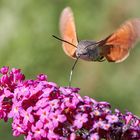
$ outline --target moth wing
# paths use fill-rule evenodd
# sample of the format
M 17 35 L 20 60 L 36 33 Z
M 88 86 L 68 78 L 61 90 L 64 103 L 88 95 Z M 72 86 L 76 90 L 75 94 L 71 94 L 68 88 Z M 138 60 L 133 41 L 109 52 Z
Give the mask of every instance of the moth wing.
M 60 18 L 60 32 L 62 39 L 67 41 L 76 46 L 77 46 L 78 43 L 76 33 L 75 25 L 74 20 L 73 13 L 70 7 L 66 7 L 62 12 Z M 63 42 L 63 44 L 62 44 L 64 52 L 69 56 L 73 58 L 74 58 L 76 57 L 75 53 L 77 48 L 67 43 Z
M 140 19 L 134 19 L 126 22 L 115 32 L 104 40 L 100 42 L 103 42 L 101 49 L 103 56 L 105 56 L 108 61 L 110 62 L 114 62 L 118 63 L 123 61 L 129 56 L 129 52 L 132 47 L 133 49 L 134 44 L 136 43 L 139 38 L 140 40 Z

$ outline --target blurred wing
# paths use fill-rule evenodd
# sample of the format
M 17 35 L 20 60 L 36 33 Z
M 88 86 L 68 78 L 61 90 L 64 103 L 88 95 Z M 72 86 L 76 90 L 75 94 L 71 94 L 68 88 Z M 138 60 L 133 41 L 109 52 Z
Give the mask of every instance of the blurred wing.
M 62 39 L 67 41 L 75 45 L 76 47 L 78 43 L 77 39 L 75 26 L 74 19 L 72 11 L 69 7 L 68 7 L 64 9 L 61 14 L 60 21 L 60 31 Z M 75 56 L 75 52 L 77 48 L 67 43 L 63 42 L 62 47 L 63 45 L 64 52 L 69 56 L 73 58 L 77 57 Z
M 103 54 L 106 58 L 107 60 L 111 62 L 115 62 L 117 63 L 121 62 L 126 59 L 129 55 L 129 53 L 130 49 L 131 49 L 138 39 L 140 39 L 140 19 L 132 19 L 134 20 L 130 20 L 123 24 L 118 30 L 101 42 L 103 42 L 101 49 Z

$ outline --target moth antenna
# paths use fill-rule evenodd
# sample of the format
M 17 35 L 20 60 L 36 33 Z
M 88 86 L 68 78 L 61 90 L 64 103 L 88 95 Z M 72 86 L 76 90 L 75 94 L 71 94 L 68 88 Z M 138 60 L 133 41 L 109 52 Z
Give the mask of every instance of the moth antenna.
M 97 41 L 99 42 L 92 43 L 86 46 L 86 48 L 87 48 L 93 45 L 97 44 L 97 45 L 102 41 Z
M 75 47 L 76 48 L 78 47 L 73 44 L 67 41 L 55 36 L 56 35 L 52 35 L 53 37 L 61 41 L 69 44 Z
M 76 34 L 78 43 L 79 43 L 79 39 L 77 33 Z
M 77 57 L 77 58 L 74 63 L 71 69 L 69 79 L 69 87 L 71 87 L 71 83 L 72 79 L 73 71 L 75 67 L 77 62 L 79 61 L 77 60 L 81 57 Z

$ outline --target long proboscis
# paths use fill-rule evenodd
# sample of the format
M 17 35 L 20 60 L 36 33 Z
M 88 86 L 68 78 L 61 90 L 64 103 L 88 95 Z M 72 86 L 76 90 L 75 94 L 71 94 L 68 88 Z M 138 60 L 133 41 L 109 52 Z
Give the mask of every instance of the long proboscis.
M 69 79 L 69 87 L 71 87 L 71 83 L 72 79 L 73 71 L 75 67 L 77 62 L 79 61 L 77 60 L 81 57 L 80 56 L 78 57 L 77 58 L 72 67 L 70 72 Z M 53 37 L 61 41 L 69 44 L 75 47 L 76 48 L 78 47 L 73 44 L 67 41 L 55 36 L 56 35 L 52 35 Z
M 71 87 L 71 83 L 72 79 L 73 71 L 75 67 L 77 62 L 78 62 L 79 57 L 78 56 L 74 63 L 71 69 L 69 79 L 69 87 Z

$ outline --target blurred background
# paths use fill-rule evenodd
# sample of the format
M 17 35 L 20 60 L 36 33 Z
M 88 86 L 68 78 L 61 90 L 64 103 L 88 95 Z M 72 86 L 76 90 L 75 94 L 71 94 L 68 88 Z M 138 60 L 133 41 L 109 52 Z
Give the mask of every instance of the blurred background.
M 43 73 L 48 75 L 49 81 L 53 81 L 62 86 L 68 86 L 68 80 L 70 71 L 74 61 L 65 55 L 61 46 L 61 42 L 53 38 L 52 35 L 60 36 L 58 27 L 60 14 L 64 7 L 69 6 L 73 9 L 78 37 L 80 40 L 84 39 L 99 40 L 108 36 L 126 20 L 130 18 L 140 17 L 140 0 L 114 0 L 110 1 L 104 0 L 82 0 L 78 1 L 62 0 L 25 0 L 21 1 L 17 0 L 0 0 L 0 67 L 6 65 L 12 67 L 20 68 L 26 76 L 26 79 L 35 79 L 37 74 Z M 140 116 L 140 44 L 139 42 L 131 52 L 127 60 L 121 63 L 117 64 L 105 62 L 101 63 L 93 62 L 87 62 L 80 60 L 76 66 L 73 75 L 72 82 L 72 86 L 81 88 L 80 93 L 82 96 L 87 95 L 99 101 L 106 101 L 112 104 L 112 109 L 117 108 L 124 112 L 128 110 L 139 116 Z M 23 139 L 22 137 L 18 138 L 12 137 L 11 126 L 7 123 L 0 121 L 0 139 L 10 140 Z

